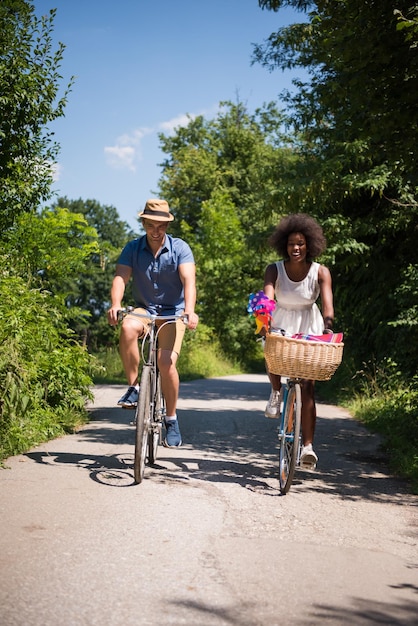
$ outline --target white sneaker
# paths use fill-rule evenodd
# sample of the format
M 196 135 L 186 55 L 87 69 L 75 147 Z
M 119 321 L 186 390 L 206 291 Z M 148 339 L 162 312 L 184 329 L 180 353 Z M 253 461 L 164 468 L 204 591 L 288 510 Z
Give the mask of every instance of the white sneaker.
M 270 397 L 265 410 L 265 416 L 269 418 L 278 418 L 279 414 L 280 392 L 272 389 Z
M 300 459 L 300 464 L 303 468 L 308 469 L 315 469 L 318 459 L 318 458 L 313 449 L 312 444 L 307 445 L 302 447 Z

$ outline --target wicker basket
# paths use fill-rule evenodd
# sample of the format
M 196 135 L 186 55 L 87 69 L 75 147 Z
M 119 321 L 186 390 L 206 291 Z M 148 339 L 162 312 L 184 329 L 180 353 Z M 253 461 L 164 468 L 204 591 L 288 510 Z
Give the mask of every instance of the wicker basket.
M 283 376 L 316 380 L 329 380 L 335 372 L 342 360 L 344 343 L 326 343 L 285 337 L 279 334 L 267 334 L 265 344 L 265 357 L 268 369 L 271 373 Z

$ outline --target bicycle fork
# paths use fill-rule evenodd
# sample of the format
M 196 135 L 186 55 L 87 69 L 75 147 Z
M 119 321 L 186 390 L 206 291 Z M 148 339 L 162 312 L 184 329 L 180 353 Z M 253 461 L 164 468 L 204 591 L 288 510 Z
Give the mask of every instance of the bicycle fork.
M 296 466 L 300 466 L 300 460 L 302 444 L 302 439 L 300 434 L 296 443 L 294 440 L 293 423 L 287 424 L 287 432 L 285 432 L 285 424 L 284 426 L 286 409 L 289 393 L 289 387 L 286 381 L 282 381 L 279 403 L 280 411 L 280 425 L 278 429 L 278 436 L 279 444 L 280 446 L 284 437 L 285 443 L 289 446 L 296 445 L 297 454 L 296 459 Z

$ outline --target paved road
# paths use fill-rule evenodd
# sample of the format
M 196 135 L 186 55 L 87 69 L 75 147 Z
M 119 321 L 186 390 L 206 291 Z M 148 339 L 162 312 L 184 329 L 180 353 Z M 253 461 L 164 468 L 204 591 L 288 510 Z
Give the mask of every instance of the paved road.
M 140 486 L 134 486 L 132 473 L 133 429 L 128 423 L 133 413 L 114 406 L 124 387 L 97 387 L 89 425 L 76 434 L 49 442 L 26 454 L 8 460 L 6 470 L 0 470 L 0 623 L 4 626 L 134 626 L 138 625 L 251 626 L 342 624 L 418 624 L 418 551 L 417 498 L 408 494 L 404 484 L 390 476 L 378 451 L 377 440 L 335 406 L 319 405 L 316 449 L 321 460 L 316 473 L 299 471 L 289 494 L 282 497 L 278 491 L 275 422 L 262 416 L 269 389 L 266 376 L 235 376 L 182 384 L 179 409 L 184 445 L 180 450 L 161 449 L 157 467 L 146 469 L 146 478 Z

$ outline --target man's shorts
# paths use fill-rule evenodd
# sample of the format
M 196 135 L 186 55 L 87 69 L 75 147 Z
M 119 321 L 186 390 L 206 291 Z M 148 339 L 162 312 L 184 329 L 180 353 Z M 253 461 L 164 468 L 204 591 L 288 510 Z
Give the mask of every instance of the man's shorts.
M 163 326 L 158 333 L 158 349 L 167 350 L 175 352 L 179 355 L 180 353 L 183 340 L 186 328 L 186 326 L 182 320 L 180 319 L 171 322 L 157 321 L 157 327 Z M 128 313 L 127 317 L 129 317 L 138 321 L 144 325 L 146 330 L 150 322 L 145 318 L 136 317 Z M 147 314 L 146 310 L 142 308 L 135 308 L 133 313 Z

